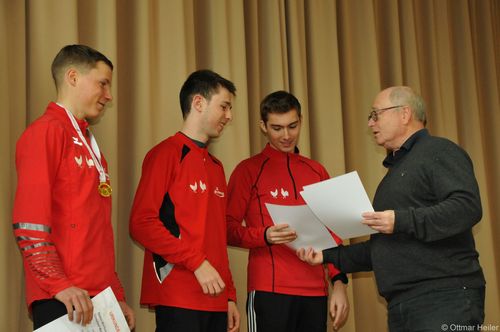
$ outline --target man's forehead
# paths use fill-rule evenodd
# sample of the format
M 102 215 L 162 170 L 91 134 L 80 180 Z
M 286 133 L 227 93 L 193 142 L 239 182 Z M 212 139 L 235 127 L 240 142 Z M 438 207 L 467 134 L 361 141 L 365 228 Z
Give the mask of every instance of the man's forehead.
M 104 76 L 111 77 L 113 73 L 113 71 L 108 65 L 103 62 L 97 62 L 95 67 L 89 68 L 90 69 L 86 72 L 93 73 L 94 73 L 98 75 L 102 75 Z
M 268 116 L 268 120 L 267 122 L 271 125 L 287 125 L 296 122 L 300 120 L 299 118 L 296 110 L 293 109 L 288 112 L 284 113 L 269 113 Z
M 211 99 L 213 100 L 215 99 L 219 102 L 224 103 L 228 105 L 231 105 L 234 97 L 228 90 L 224 88 L 220 88 L 215 94 L 213 94 Z
M 390 90 L 388 89 L 381 91 L 376 97 L 374 100 L 373 105 L 375 106 L 381 104 L 385 105 L 386 103 L 390 101 L 389 96 L 390 98 Z

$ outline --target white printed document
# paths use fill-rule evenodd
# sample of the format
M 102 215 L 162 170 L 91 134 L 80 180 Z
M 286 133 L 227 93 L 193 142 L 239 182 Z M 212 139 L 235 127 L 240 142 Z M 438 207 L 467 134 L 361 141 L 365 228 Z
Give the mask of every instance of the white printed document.
M 343 239 L 347 239 L 367 235 L 377 232 L 373 229 L 361 223 L 362 219 L 362 213 L 374 211 L 369 199 L 359 177 L 357 172 L 354 171 L 349 173 L 310 185 L 305 186 L 301 194 L 307 204 L 322 223 L 336 234 Z
M 266 203 L 266 206 L 269 213 L 275 224 L 288 224 L 290 228 L 295 230 L 297 234 L 297 238 L 293 241 L 286 244 L 295 250 L 311 247 L 318 251 L 337 246 L 337 244 L 332 236 L 326 228 L 307 205 L 291 206 L 276 205 L 274 204 Z
M 70 321 L 67 314 L 35 330 L 34 332 L 131 332 L 117 300 L 113 292 L 110 287 L 109 287 L 92 298 L 94 309 L 92 322 L 85 326 Z

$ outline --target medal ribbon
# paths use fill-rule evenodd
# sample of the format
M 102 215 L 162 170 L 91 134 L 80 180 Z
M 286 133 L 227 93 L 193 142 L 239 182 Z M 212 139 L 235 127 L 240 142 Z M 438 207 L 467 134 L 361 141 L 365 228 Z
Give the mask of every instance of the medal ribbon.
M 67 110 L 62 104 L 56 103 L 65 110 L 70 120 L 80 139 L 83 143 L 87 149 L 91 156 L 95 166 L 99 174 L 99 179 L 100 183 L 106 183 L 106 174 L 103 167 L 101 163 L 101 155 L 100 150 L 96 141 L 92 133 L 88 130 L 89 135 L 92 148 L 89 146 L 75 118 L 72 113 Z

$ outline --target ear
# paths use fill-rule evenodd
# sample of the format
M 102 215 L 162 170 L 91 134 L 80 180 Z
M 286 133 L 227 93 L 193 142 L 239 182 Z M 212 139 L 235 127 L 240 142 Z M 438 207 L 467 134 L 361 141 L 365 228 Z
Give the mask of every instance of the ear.
M 409 106 L 405 106 L 401 112 L 402 113 L 402 117 L 403 123 L 407 124 L 412 121 L 413 117 L 413 113 L 410 107 Z
M 204 104 L 206 101 L 206 100 L 202 95 L 198 94 L 197 94 L 193 96 L 191 106 L 191 110 L 194 110 L 200 112 L 204 109 Z
M 65 73 L 65 77 L 64 78 L 67 84 L 73 87 L 75 86 L 78 79 L 78 72 L 75 68 L 71 68 L 71 67 L 67 69 Z
M 260 120 L 259 123 L 260 128 L 263 133 L 266 134 L 267 134 L 267 130 L 266 125 L 263 120 Z

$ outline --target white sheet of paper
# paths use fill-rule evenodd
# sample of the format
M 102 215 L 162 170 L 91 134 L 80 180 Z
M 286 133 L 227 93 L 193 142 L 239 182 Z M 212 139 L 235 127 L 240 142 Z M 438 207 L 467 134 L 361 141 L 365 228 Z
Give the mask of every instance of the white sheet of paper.
M 322 223 L 343 239 L 347 239 L 367 235 L 377 232 L 362 223 L 362 212 L 374 211 L 369 199 L 359 177 L 357 172 L 354 171 L 349 173 L 303 187 L 301 194 L 307 204 Z
M 317 251 L 337 246 L 337 244 L 332 236 L 318 218 L 314 214 L 307 205 L 291 206 L 286 206 L 267 203 L 266 204 L 268 211 L 275 224 L 281 224 L 285 223 L 297 232 L 297 239 L 287 244 L 290 247 L 295 250 L 302 248 L 312 247 Z
M 111 288 L 109 287 L 92 298 L 93 305 L 94 307 L 93 318 L 90 324 L 85 326 L 69 321 L 67 314 L 35 330 L 34 332 L 119 332 L 131 332 L 117 300 Z

